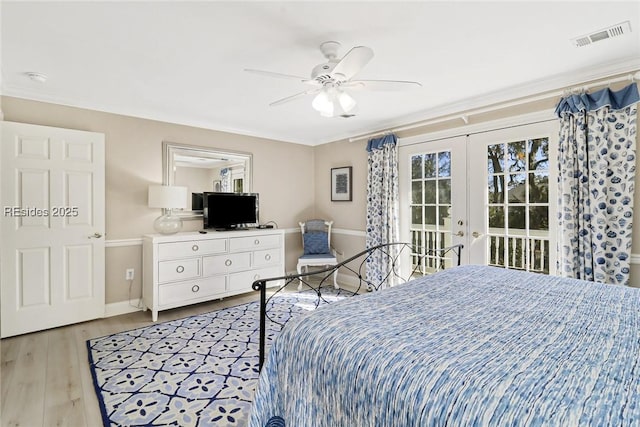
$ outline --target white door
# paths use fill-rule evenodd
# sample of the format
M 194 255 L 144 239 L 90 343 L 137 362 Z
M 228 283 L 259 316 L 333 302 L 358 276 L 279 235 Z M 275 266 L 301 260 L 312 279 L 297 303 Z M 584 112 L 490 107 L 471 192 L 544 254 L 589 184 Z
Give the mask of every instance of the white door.
M 469 135 L 469 175 L 474 178 L 469 180 L 470 207 L 469 226 L 470 233 L 468 246 L 471 263 L 489 265 L 549 274 L 555 274 L 555 239 L 557 179 L 556 169 L 558 122 L 555 120 Z
M 1 149 L 0 154 L 0 197 L 3 213 L 0 219 L 1 240 L 0 263 L 1 291 L 1 336 L 5 337 L 103 317 L 105 306 L 104 230 L 105 226 L 104 203 L 104 134 L 8 122 L 0 122 Z
M 466 158 L 466 140 L 464 136 L 460 136 L 437 141 L 425 142 L 415 138 L 402 140 L 399 149 L 400 213 L 400 233 L 402 241 L 410 242 L 415 250 L 410 264 L 403 260 L 403 269 L 408 266 L 419 275 L 455 265 L 458 261 L 452 252 L 441 257 L 442 252 L 433 252 L 435 250 L 466 242 L 467 217 Z M 463 251 L 461 262 L 465 264 L 468 254 Z
M 553 274 L 555 270 L 555 216 L 556 186 L 555 164 L 558 130 L 557 121 L 546 121 L 540 123 L 516 126 L 498 130 L 484 130 L 466 135 L 428 141 L 426 136 L 400 139 L 399 158 L 401 240 L 410 242 L 418 248 L 410 265 L 420 276 L 453 265 L 452 254 L 442 259 L 436 255 L 420 258 L 434 249 L 463 243 L 461 263 L 489 265 Z

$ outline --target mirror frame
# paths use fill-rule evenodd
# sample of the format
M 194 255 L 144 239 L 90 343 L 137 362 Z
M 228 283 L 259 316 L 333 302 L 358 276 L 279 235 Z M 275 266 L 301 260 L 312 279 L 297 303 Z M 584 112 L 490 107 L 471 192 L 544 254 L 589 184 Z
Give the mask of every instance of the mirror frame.
M 173 185 L 173 167 L 174 169 L 173 155 L 178 152 L 182 154 L 192 154 L 199 157 L 207 157 L 211 158 L 233 156 L 245 158 L 245 180 L 243 184 L 243 192 L 251 192 L 252 188 L 252 167 L 253 157 L 251 153 L 242 152 L 182 144 L 166 141 L 162 141 L 162 149 L 163 185 Z M 184 210 L 176 210 L 172 213 L 178 216 L 182 219 L 202 219 L 203 215 L 202 211 Z

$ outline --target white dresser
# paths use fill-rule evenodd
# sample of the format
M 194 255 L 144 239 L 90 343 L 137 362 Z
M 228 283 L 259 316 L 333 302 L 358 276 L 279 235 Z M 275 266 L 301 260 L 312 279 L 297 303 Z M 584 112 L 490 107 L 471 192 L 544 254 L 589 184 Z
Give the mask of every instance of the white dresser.
M 194 232 L 177 233 L 169 236 L 157 234 L 143 236 L 143 303 L 146 309 L 151 309 L 153 321 L 157 321 L 159 311 L 163 310 L 252 291 L 252 283 L 261 278 L 284 276 L 284 231 L 273 229 L 255 230 L 217 232 L 212 230 L 205 234 Z

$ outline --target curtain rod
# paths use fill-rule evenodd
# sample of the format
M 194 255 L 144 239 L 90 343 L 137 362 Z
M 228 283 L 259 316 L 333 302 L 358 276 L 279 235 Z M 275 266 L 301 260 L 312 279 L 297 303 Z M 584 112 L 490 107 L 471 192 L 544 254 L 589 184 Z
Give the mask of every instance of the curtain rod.
M 514 106 L 520 105 L 526 102 L 534 102 L 554 97 L 563 96 L 578 91 L 586 91 L 590 88 L 605 83 L 608 85 L 612 83 L 624 81 L 640 81 L 640 71 L 615 78 L 608 79 L 604 78 L 595 80 L 585 85 L 572 87 L 567 89 L 556 90 L 542 93 L 542 94 L 530 96 L 512 101 L 508 101 L 481 108 L 474 109 L 460 113 L 453 113 L 437 118 L 422 121 L 411 124 L 390 129 L 381 130 L 358 136 L 349 138 L 349 142 L 353 142 L 381 135 L 408 130 L 439 123 L 459 118 L 463 120 L 465 124 L 468 124 L 469 116 L 493 111 Z

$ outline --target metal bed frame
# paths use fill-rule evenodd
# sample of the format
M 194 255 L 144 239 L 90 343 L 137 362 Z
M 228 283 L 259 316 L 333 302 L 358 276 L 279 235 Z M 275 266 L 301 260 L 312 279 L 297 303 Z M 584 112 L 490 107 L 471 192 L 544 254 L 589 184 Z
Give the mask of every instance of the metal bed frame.
M 461 253 L 464 246 L 460 244 L 438 249 L 430 249 L 421 254 L 412 244 L 399 242 L 377 245 L 348 258 L 333 266 L 305 273 L 269 278 L 259 279 L 253 282 L 252 288 L 260 293 L 260 332 L 259 355 L 259 367 L 261 371 L 265 357 L 266 335 L 266 322 L 268 315 L 267 305 L 272 298 L 294 281 L 298 281 L 317 294 L 316 307 L 323 301 L 328 302 L 322 295 L 322 286 L 328 283 L 333 283 L 332 278 L 333 274 L 340 271 L 349 272 L 358 280 L 358 286 L 354 292 L 340 287 L 338 293 L 344 293 L 348 296 L 355 296 L 364 289 L 369 291 L 381 289 L 385 283 L 391 282 L 395 284 L 407 282 L 418 272 L 419 267 L 428 260 L 432 263 L 436 263 L 435 272 L 445 268 L 445 258 L 447 254 L 452 254 L 455 258 L 455 265 L 460 265 Z M 366 265 L 381 259 L 391 260 L 391 269 L 374 283 L 366 278 Z M 402 277 L 399 268 L 399 258 L 408 256 L 418 260 L 407 277 Z M 267 283 L 280 281 L 281 283 L 271 296 L 267 299 Z M 320 277 L 319 283 L 312 283 L 308 281 L 308 276 Z M 270 318 L 271 321 L 282 326 L 284 325 Z

